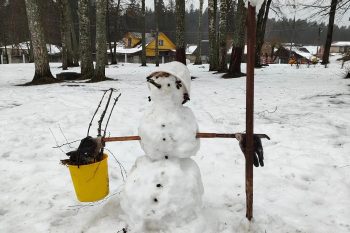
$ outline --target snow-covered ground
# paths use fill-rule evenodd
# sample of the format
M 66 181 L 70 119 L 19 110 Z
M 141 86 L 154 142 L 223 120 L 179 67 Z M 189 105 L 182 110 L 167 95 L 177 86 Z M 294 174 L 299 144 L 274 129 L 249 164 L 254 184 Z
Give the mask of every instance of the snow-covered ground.
M 201 139 L 201 148 L 194 158 L 200 168 L 204 187 L 204 220 L 213 233 L 249 232 L 253 233 L 288 232 L 341 233 L 350 231 L 350 80 L 342 79 L 343 72 L 340 68 L 340 63 L 333 62 L 326 70 L 323 66 L 294 68 L 288 65 L 273 65 L 256 71 L 255 118 L 255 132 L 268 134 L 272 141 L 263 141 L 265 152 L 265 167 L 254 169 L 254 219 L 250 224 L 245 218 L 244 158 L 236 141 L 228 139 Z M 59 160 L 67 157 L 59 150 L 53 148 L 56 144 L 50 128 L 60 144 L 65 142 L 61 129 L 69 141 L 85 137 L 88 124 L 104 90 L 111 87 L 117 88 L 122 93 L 109 126 L 109 131 L 112 136 L 136 135 L 140 119 L 144 111 L 150 104 L 147 99 L 149 95 L 145 77 L 155 68 L 153 64 L 145 68 L 135 64 L 110 66 L 107 70 L 107 76 L 118 80 L 99 83 L 64 83 L 29 87 L 15 86 L 31 80 L 34 70 L 34 64 L 11 64 L 0 66 L 0 232 L 120 232 L 125 225 L 121 218 L 119 201 L 121 186 L 123 182 L 119 167 L 113 157 L 109 157 L 110 195 L 105 199 L 95 203 L 81 203 L 76 200 L 68 169 L 59 164 Z M 207 71 L 209 67 L 188 65 L 193 77 L 198 77 L 192 83 L 191 101 L 187 103 L 196 116 L 201 132 L 220 132 L 225 133 L 242 132 L 245 128 L 245 79 L 223 79 Z M 128 171 L 138 157 L 144 155 L 138 142 L 109 142 L 108 147 Z M 55 63 L 50 65 L 54 74 L 60 72 L 59 64 Z M 64 146 L 64 151 L 71 150 Z

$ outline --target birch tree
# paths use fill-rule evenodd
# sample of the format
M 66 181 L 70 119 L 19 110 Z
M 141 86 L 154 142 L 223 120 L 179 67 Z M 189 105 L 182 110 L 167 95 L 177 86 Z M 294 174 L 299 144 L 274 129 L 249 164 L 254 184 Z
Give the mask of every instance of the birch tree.
M 103 81 L 106 79 L 105 74 L 105 69 L 107 57 L 107 45 L 106 24 L 107 2 L 107 0 L 97 0 L 96 3 L 96 61 L 95 74 L 91 81 L 96 82 Z
M 90 25 L 89 12 L 89 0 L 79 0 L 78 10 L 79 12 L 79 34 L 80 36 L 79 41 L 80 47 L 81 73 L 81 79 L 92 79 L 94 75 L 94 69 L 92 56 L 91 39 Z
M 186 46 L 185 41 L 185 0 L 176 0 L 176 13 L 175 11 L 176 17 L 176 61 L 182 62 L 182 63 L 186 65 L 186 57 L 185 50 Z
M 37 0 L 25 0 L 26 9 L 30 34 L 33 47 L 33 51 L 35 67 L 35 72 L 33 80 L 28 84 L 46 84 L 56 82 L 56 79 L 52 76 L 49 65 L 49 59 L 44 35 L 44 31 L 41 19 L 41 11 Z
M 226 60 L 227 54 L 227 45 L 226 41 L 227 37 L 227 9 L 228 11 L 227 4 L 227 0 L 220 0 L 220 10 L 219 29 L 219 54 L 218 71 L 221 72 L 226 72 L 227 70 L 227 64 Z
M 196 65 L 200 65 L 202 64 L 201 53 L 201 49 L 202 31 L 202 20 L 203 4 L 203 0 L 199 0 L 200 6 L 199 4 L 198 21 L 198 34 L 197 43 L 196 58 L 194 64 Z

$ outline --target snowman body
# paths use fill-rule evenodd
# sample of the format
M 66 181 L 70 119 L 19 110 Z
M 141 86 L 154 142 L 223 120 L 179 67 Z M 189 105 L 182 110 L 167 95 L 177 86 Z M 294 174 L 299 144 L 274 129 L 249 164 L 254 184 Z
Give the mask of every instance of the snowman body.
M 148 156 L 140 156 L 137 160 L 129 175 L 125 184 L 124 191 L 121 197 L 121 206 L 127 215 L 127 221 L 133 232 L 157 232 L 162 230 L 166 232 L 170 232 L 177 227 L 185 225 L 193 219 L 197 218 L 201 210 L 203 190 L 200 173 L 198 166 L 193 160 L 188 158 L 182 159 L 177 158 L 163 159 L 155 161 L 151 160 Z
M 154 160 L 165 158 L 188 158 L 195 155 L 199 148 L 199 141 L 196 137 L 196 133 L 198 132 L 198 126 L 194 115 L 191 109 L 182 105 L 185 91 L 183 86 L 179 87 L 176 83 L 177 79 L 173 76 L 167 77 L 160 77 L 154 81 L 161 85 L 160 89 L 150 84 L 151 98 L 153 103 L 151 107 L 147 109 L 140 123 L 139 132 L 141 146 L 147 156 Z
M 177 232 L 173 229 L 184 226 L 195 219 L 199 219 L 201 211 L 203 188 L 200 172 L 197 164 L 190 157 L 196 154 L 200 145 L 196 135 L 198 131 L 198 126 L 194 115 L 190 108 L 183 106 L 184 98 L 189 92 L 189 84 L 185 82 L 181 75 L 185 75 L 190 82 L 190 77 L 187 67 L 174 61 L 165 71 L 170 71 L 165 75 L 155 75 L 149 82 L 152 104 L 146 111 L 140 122 L 139 128 L 140 144 L 146 155 L 138 158 L 126 180 L 122 194 L 120 204 L 126 215 L 126 220 L 133 232 Z M 200 226 L 194 233 L 204 232 Z M 174 70 L 180 72 L 180 78 L 174 74 Z

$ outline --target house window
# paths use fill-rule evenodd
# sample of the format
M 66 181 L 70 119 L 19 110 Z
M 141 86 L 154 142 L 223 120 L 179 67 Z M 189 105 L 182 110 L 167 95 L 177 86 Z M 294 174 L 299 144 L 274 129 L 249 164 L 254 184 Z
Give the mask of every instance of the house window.
M 132 39 L 130 38 L 128 38 L 128 47 L 132 47 L 131 46 Z
M 159 46 L 163 46 L 164 45 L 164 41 L 163 40 L 159 40 L 158 43 Z

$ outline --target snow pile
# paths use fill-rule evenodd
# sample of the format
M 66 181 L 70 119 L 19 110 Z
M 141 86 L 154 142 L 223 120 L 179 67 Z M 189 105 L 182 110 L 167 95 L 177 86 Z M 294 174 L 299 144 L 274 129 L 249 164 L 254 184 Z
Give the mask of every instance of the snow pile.
M 190 157 L 195 155 L 199 149 L 199 141 L 196 137 L 198 126 L 194 115 L 190 109 L 183 106 L 190 94 L 190 74 L 186 66 L 178 62 L 170 62 L 151 74 L 148 78 L 152 104 L 145 113 L 140 124 L 139 131 L 141 147 L 147 155 L 138 159 L 126 181 L 121 200 L 121 207 L 127 216 L 126 220 L 133 232 L 164 231 L 172 231 L 176 228 L 185 226 L 201 218 L 203 187 L 200 172 L 198 166 Z M 203 233 L 204 221 L 202 225 L 197 233 Z
M 124 192 L 121 198 L 121 208 L 128 213 L 130 228 L 133 232 L 141 232 L 153 230 L 170 230 L 190 221 L 198 215 L 202 203 L 201 199 L 203 192 L 203 187 L 200 172 L 196 163 L 191 159 L 185 159 L 171 158 L 167 160 L 163 159 L 154 162 L 146 156 L 138 158 L 129 176 L 124 188 Z

